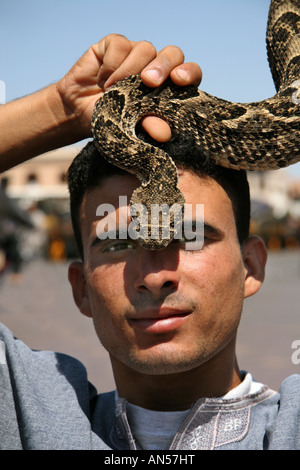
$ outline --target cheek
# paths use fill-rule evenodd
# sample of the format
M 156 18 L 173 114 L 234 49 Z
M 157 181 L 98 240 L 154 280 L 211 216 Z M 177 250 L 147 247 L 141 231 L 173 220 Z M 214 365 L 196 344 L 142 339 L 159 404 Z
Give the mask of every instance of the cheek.
M 92 313 L 99 315 L 99 312 L 114 311 L 114 306 L 118 305 L 122 300 L 122 292 L 124 292 L 123 274 L 122 270 L 116 268 L 113 266 L 108 268 L 98 267 L 88 274 L 89 296 L 92 309 Z
M 123 330 L 122 311 L 126 302 L 122 293 L 122 280 L 117 274 L 114 269 L 104 269 L 101 267 L 88 274 L 89 298 L 90 307 L 95 330 L 100 341 L 104 348 L 109 351 L 118 340 L 119 334 Z
M 210 252 L 204 249 L 202 252 L 186 255 L 181 259 L 182 266 L 186 266 L 185 272 L 188 273 L 188 282 L 194 286 L 200 294 L 203 293 L 202 300 L 211 303 L 216 304 L 221 302 L 225 304 L 233 304 L 236 300 L 239 304 L 243 301 L 244 291 L 244 268 L 241 256 L 237 249 L 230 250 L 218 249 Z
M 193 269 L 189 271 L 193 277 L 192 281 L 195 287 L 194 292 L 196 292 L 199 302 L 199 315 L 195 318 L 196 322 L 194 328 L 197 332 L 197 344 L 203 345 L 207 348 L 208 354 L 216 348 L 221 349 L 231 341 L 235 335 L 239 324 L 243 305 L 244 292 L 243 281 L 243 266 L 239 261 L 233 263 L 231 257 L 219 256 L 206 262 L 204 268 L 197 272 Z

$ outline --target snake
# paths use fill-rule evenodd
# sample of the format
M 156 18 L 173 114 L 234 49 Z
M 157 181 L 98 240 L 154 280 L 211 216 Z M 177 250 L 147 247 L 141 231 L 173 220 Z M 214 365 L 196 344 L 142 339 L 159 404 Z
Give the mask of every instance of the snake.
M 184 208 L 185 200 L 178 186 L 178 171 L 171 156 L 175 149 L 177 153 L 193 149 L 199 152 L 199 158 L 211 158 L 217 165 L 238 170 L 266 171 L 285 167 L 300 161 L 300 0 L 271 0 L 268 15 L 266 33 L 267 56 L 276 91 L 275 95 L 261 101 L 246 103 L 236 103 L 219 98 L 205 92 L 192 85 L 184 87 L 177 86 L 169 79 L 162 85 L 156 88 L 147 87 L 142 81 L 140 75 L 133 75 L 122 80 L 105 92 L 95 106 L 91 123 L 94 144 L 104 158 L 114 165 L 137 177 L 141 184 L 132 194 L 130 201 L 131 219 L 140 222 L 139 242 L 147 249 L 163 249 L 175 238 L 180 220 L 173 209 L 169 211 L 169 220 L 152 207 Z M 169 124 L 172 134 L 171 140 L 162 146 L 147 142 L 139 137 L 137 127 L 142 118 L 148 115 L 159 116 Z M 168 233 L 163 231 L 165 222 L 170 229 Z

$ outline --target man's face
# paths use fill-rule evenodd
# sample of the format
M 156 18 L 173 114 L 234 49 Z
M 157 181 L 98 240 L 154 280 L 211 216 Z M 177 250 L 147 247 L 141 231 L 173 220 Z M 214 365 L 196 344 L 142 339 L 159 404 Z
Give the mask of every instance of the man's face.
M 98 337 L 111 356 L 113 363 L 147 374 L 175 373 L 192 369 L 217 356 L 223 357 L 221 352 L 234 347 L 236 331 L 238 326 L 244 297 L 253 293 L 244 286 L 247 272 L 237 238 L 235 220 L 231 201 L 220 185 L 210 178 L 201 178 L 188 170 L 180 172 L 179 185 L 187 204 L 204 204 L 205 232 L 204 246 L 199 250 L 184 250 L 184 245 L 176 240 L 163 250 L 147 250 L 129 238 L 123 240 L 113 239 L 99 240 L 96 229 L 101 217 L 96 216 L 97 207 L 104 203 L 112 204 L 119 214 L 119 195 L 127 196 L 128 202 L 133 190 L 140 184 L 134 176 L 111 176 L 86 195 L 81 208 L 81 222 L 84 251 L 84 264 L 82 270 L 86 283 L 82 289 L 84 301 L 77 302 L 82 312 L 92 317 Z

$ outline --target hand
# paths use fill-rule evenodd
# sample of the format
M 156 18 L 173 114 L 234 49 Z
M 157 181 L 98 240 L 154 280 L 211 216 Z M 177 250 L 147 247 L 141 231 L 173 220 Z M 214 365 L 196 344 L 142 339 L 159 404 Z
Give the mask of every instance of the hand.
M 181 50 L 174 46 L 168 46 L 158 53 L 152 44 L 146 41 L 138 42 L 131 41 L 122 36 L 116 34 L 107 36 L 97 43 L 91 46 L 85 54 L 79 59 L 65 76 L 58 82 L 27 96 L 1 106 L 0 119 L 0 172 L 5 171 L 29 159 L 48 151 L 74 143 L 91 136 L 91 118 L 94 107 L 103 92 L 117 81 L 134 74 L 141 73 L 142 79 L 146 85 L 154 87 L 160 85 L 169 76 L 178 85 L 199 85 L 201 80 L 201 68 L 195 63 L 184 63 L 184 56 Z M 153 138 L 159 141 L 168 141 L 172 135 L 167 123 L 158 118 L 149 116 L 143 119 L 143 127 Z
M 194 63 L 184 63 L 184 54 L 178 47 L 168 46 L 158 53 L 152 44 L 145 41 L 137 42 L 131 41 L 120 35 L 113 34 L 107 36 L 92 46 L 88 50 L 75 64 L 65 76 L 55 85 L 62 101 L 64 110 L 69 116 L 73 116 L 79 124 L 80 132 L 84 138 L 91 136 L 90 124 L 92 114 L 95 104 L 102 95 L 104 91 L 118 81 L 131 75 L 141 73 L 141 78 L 147 86 L 154 87 L 159 86 L 170 76 L 174 83 L 181 86 L 193 84 L 197 86 L 201 83 L 202 73 L 200 67 Z M 166 122 L 150 116 L 143 119 L 143 127 L 153 138 L 159 141 L 168 141 L 171 135 L 170 129 Z

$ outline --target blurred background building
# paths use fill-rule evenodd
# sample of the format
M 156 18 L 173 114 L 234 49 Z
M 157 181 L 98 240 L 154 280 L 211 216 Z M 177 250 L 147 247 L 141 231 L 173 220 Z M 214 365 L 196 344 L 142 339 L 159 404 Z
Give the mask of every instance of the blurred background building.
M 19 259 L 25 262 L 39 256 L 45 257 L 52 260 L 62 260 L 77 257 L 77 252 L 72 229 L 69 211 L 69 203 L 66 176 L 70 164 L 81 148 L 77 146 L 68 146 L 39 156 L 2 174 L 0 179 L 3 211 L 0 207 L 0 231 L 2 235 L 0 239 L 0 270 L 6 268 L 5 258 L 11 256 L 6 253 L 6 232 L 14 233 L 15 243 L 14 249 L 18 251 Z M 10 266 L 12 261 L 8 260 Z
M 14 237 L 14 250 L 18 247 L 20 259 L 26 261 L 38 256 L 42 256 L 52 260 L 61 260 L 78 257 L 70 220 L 68 194 L 66 176 L 69 165 L 81 148 L 79 145 L 66 147 L 46 153 L 8 171 L 1 175 L 1 192 L 3 199 L 1 205 L 6 208 L 6 212 L 0 211 L 2 242 L 0 238 L 0 270 L 5 258 L 5 243 L 12 244 L 12 233 Z M 288 170 L 279 170 L 260 173 L 248 172 L 251 193 L 252 213 L 251 232 L 261 236 L 270 250 L 276 250 L 300 247 L 300 180 L 292 179 Z M 6 241 L 6 231 L 8 237 Z
M 251 196 L 252 213 L 251 232 L 261 236 L 264 240 L 269 250 L 277 250 L 285 248 L 296 248 L 300 246 L 300 181 L 291 177 L 289 171 L 285 169 L 270 171 L 260 173 L 254 172 L 248 172 L 248 178 L 250 186 Z

